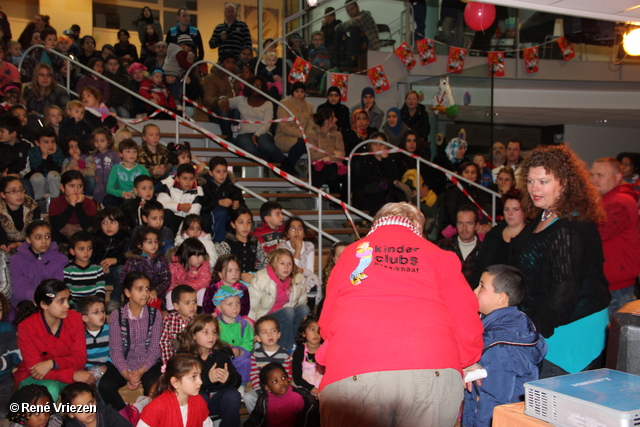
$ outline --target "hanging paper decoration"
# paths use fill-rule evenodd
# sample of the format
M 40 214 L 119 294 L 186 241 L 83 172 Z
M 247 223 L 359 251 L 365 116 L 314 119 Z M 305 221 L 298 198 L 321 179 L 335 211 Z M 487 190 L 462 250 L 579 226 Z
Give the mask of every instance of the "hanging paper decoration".
M 335 86 L 339 88 L 341 96 L 341 102 L 346 102 L 348 94 L 348 88 L 349 74 L 332 74 L 331 81 L 331 86 Z
M 467 53 L 467 49 L 454 47 L 450 47 L 448 60 L 447 67 L 447 72 L 461 74 L 464 68 L 465 57 Z
M 415 57 L 412 50 L 406 41 L 397 46 L 399 47 L 394 50 L 394 52 L 397 56 L 409 71 L 416 65 Z
M 494 75 L 492 76 L 499 77 L 505 77 L 505 71 L 504 52 L 488 52 L 489 76 Z
M 523 49 L 523 55 L 526 73 L 534 73 L 538 72 L 539 62 L 539 46 Z
M 378 94 L 390 89 L 390 85 L 383 69 L 382 64 L 367 70 L 367 73 L 376 93 Z
M 422 66 L 427 65 L 433 62 L 437 61 L 437 57 L 435 49 L 435 41 L 427 38 L 417 41 L 417 46 L 421 63 Z
M 447 76 L 440 79 L 437 93 L 434 95 L 431 108 L 435 115 L 441 112 L 446 113 L 450 117 L 455 117 L 458 113 L 458 108 L 455 103 Z
M 311 64 L 303 59 L 299 57 L 297 57 L 292 66 L 289 74 L 288 81 L 290 83 L 294 83 L 298 81 L 305 83 L 307 79 L 309 73 L 311 69 Z
M 561 37 L 556 40 L 556 41 L 559 47 L 563 57 L 564 61 L 568 61 L 575 57 L 575 51 L 572 44 L 571 43 L 567 41 L 565 37 Z

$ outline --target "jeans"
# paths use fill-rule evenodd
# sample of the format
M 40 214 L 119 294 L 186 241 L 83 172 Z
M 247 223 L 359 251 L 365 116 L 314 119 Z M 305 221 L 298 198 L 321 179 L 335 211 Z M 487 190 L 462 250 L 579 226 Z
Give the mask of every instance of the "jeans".
M 104 276 L 106 286 L 112 285 L 113 289 L 110 296 L 110 300 L 120 303 L 122 291 L 120 281 L 120 276 L 122 271 L 123 265 L 114 265 L 109 268 L 109 273 Z
M 462 47 L 464 34 L 464 13 L 462 9 L 458 11 L 450 11 L 451 14 L 456 16 L 444 16 L 442 20 L 442 29 L 447 46 Z M 451 34 L 453 29 L 455 33 Z
M 84 194 L 88 196 L 92 196 L 95 188 L 96 186 L 96 178 L 93 176 L 84 176 Z
M 286 307 L 269 314 L 278 320 L 280 327 L 281 337 L 278 343 L 286 350 L 291 350 L 293 347 L 295 337 L 297 334 L 299 326 L 303 318 L 307 316 L 310 312 L 310 309 L 307 304 L 294 307 Z
M 303 139 L 299 138 L 295 144 L 289 148 L 288 154 L 288 158 L 289 162 L 294 167 L 298 161 L 306 152 L 306 146 Z
M 210 415 L 215 415 L 219 416 L 221 420 L 220 427 L 240 427 L 240 416 L 239 411 L 241 402 L 241 398 L 240 394 L 236 388 L 228 387 L 215 392 L 209 397 L 209 393 L 203 392 L 200 393 L 203 398 L 207 401 Z M 208 375 L 208 373 L 203 373 L 203 375 Z
M 634 295 L 634 285 L 630 286 L 622 289 L 611 291 L 612 299 L 609 306 L 608 313 L 610 318 L 619 309 L 624 305 L 632 300 Z
M 237 136 L 235 143 L 238 147 L 250 153 L 255 156 L 272 163 L 281 163 L 286 157 L 276 146 L 272 135 L 268 133 L 264 133 L 258 137 L 258 147 L 253 143 L 252 138 L 253 134 L 249 133 L 244 133 Z
M 35 201 L 40 200 L 44 198 L 46 193 L 49 193 L 51 198 L 57 198 L 60 194 L 60 187 L 61 177 L 59 173 L 55 171 L 49 171 L 45 177 L 42 173 L 34 173 L 30 178 L 30 182 L 33 188 Z
M 224 241 L 227 227 L 227 223 L 229 222 L 229 212 L 228 208 L 221 206 L 216 206 L 211 213 L 211 217 L 212 225 L 211 229 L 212 233 L 212 239 L 214 243 L 219 243 Z
M 123 106 L 120 106 L 116 107 L 109 107 L 109 111 L 114 113 L 118 115 L 119 117 L 124 118 L 131 118 L 131 113 Z
M 210 122 L 216 123 L 220 126 L 221 133 L 227 141 L 233 141 L 233 126 L 237 126 L 239 123 L 234 121 L 228 120 L 220 119 L 210 116 L 209 119 Z M 223 117 L 236 119 L 240 119 L 240 115 L 237 109 L 231 109 L 228 111 L 223 111 L 218 107 L 212 109 L 212 112 L 217 115 Z
M 413 32 L 413 46 L 417 41 L 425 38 L 425 24 L 427 13 L 427 7 L 426 3 L 421 3 L 416 2 L 412 3 L 414 15 L 414 19 L 416 26 L 415 30 Z

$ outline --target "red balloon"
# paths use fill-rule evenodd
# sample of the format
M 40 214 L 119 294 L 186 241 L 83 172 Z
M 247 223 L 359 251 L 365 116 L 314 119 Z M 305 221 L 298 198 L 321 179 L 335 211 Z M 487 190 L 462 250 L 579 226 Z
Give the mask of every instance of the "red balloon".
M 468 27 L 475 31 L 482 31 L 490 27 L 494 22 L 496 15 L 496 10 L 494 5 L 475 2 L 470 2 L 465 6 L 464 15 L 465 21 Z

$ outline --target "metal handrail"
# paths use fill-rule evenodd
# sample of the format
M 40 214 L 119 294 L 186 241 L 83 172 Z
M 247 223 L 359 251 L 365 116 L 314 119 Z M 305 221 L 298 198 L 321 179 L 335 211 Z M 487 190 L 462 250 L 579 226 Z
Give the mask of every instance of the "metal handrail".
M 416 159 L 417 165 L 417 175 L 419 180 L 422 179 L 420 175 L 420 163 L 423 163 L 444 173 L 453 175 L 459 180 L 467 183 L 477 188 L 490 194 L 492 198 L 492 225 L 496 225 L 496 197 L 502 197 L 502 195 L 475 182 L 469 180 L 441 166 L 417 156 L 403 149 L 397 147 L 392 144 L 385 141 L 374 139 L 368 139 L 357 144 L 349 154 L 348 159 L 348 172 L 347 189 L 348 205 L 351 205 L 351 174 L 352 172 L 351 163 L 354 157 L 359 157 L 363 155 L 373 155 L 380 152 L 358 153 L 358 156 L 354 156 L 357 150 L 362 146 L 373 142 L 384 145 L 394 150 L 394 153 L 401 153 Z M 420 203 L 420 197 L 418 197 L 416 203 L 419 209 Z

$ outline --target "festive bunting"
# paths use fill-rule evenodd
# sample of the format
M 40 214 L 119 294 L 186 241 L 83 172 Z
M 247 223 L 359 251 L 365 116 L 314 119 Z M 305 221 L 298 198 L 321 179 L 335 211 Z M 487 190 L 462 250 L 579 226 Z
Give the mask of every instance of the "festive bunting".
M 347 102 L 348 90 L 349 74 L 332 74 L 331 81 L 331 86 L 335 86 L 339 88 L 341 96 L 341 102 Z
M 311 69 L 311 64 L 303 59 L 299 57 L 297 57 L 292 66 L 289 74 L 288 81 L 290 83 L 294 83 L 298 81 L 305 83 L 307 79 L 309 73 Z
M 390 89 L 390 85 L 383 69 L 382 64 L 367 70 L 367 73 L 376 93 L 378 94 Z
M 437 57 L 435 49 L 435 41 L 427 38 L 416 41 L 419 54 L 420 61 L 422 66 L 427 65 L 433 62 L 437 61 Z
M 467 49 L 454 47 L 450 47 L 448 60 L 447 65 L 447 72 L 461 74 L 464 68 L 465 57 L 467 53 Z
M 416 64 L 415 58 L 413 52 L 411 48 L 405 40 L 404 42 L 399 45 L 394 51 L 394 52 L 408 70 L 411 70 Z
M 563 57 L 564 61 L 568 61 L 575 57 L 575 51 L 572 44 L 571 43 L 567 41 L 565 37 L 561 37 L 556 40 L 556 41 L 559 47 Z
M 488 55 L 489 73 L 490 77 L 493 73 L 493 76 L 498 77 L 505 77 L 505 69 L 504 52 L 489 52 Z
M 523 49 L 523 55 L 526 72 L 529 74 L 538 72 L 539 60 L 539 46 Z

